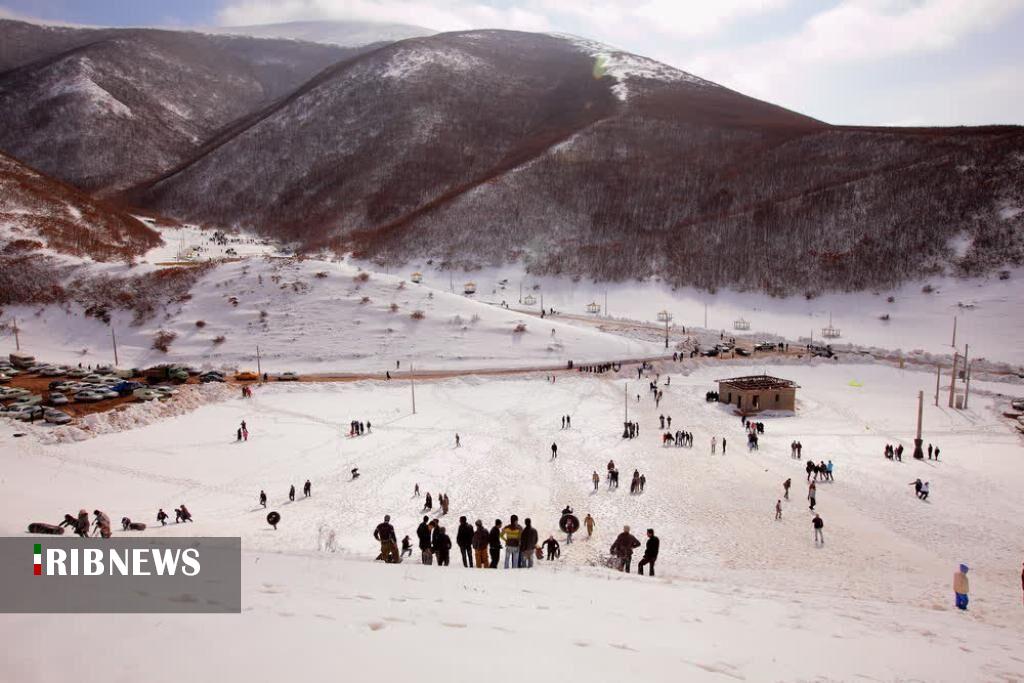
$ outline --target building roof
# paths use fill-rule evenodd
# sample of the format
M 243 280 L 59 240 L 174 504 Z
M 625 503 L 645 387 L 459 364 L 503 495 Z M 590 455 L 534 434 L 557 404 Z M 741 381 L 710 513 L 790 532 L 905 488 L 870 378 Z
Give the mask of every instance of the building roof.
M 726 379 L 718 379 L 717 382 L 733 387 L 740 390 L 767 390 L 787 388 L 799 388 L 796 383 L 788 380 L 766 375 L 753 375 Z

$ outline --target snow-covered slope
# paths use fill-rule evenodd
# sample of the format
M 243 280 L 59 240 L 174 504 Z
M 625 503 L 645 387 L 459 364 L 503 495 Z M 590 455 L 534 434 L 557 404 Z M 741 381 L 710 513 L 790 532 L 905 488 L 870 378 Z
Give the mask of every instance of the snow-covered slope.
M 263 369 L 270 372 L 384 372 L 400 360 L 415 360 L 418 369 L 538 367 L 563 366 L 567 360 L 584 361 L 644 358 L 665 354 L 661 345 L 616 336 L 564 323 L 543 321 L 441 290 L 414 284 L 402 277 L 360 271 L 356 266 L 311 260 L 259 258 L 219 265 L 200 278 L 187 296 L 180 296 L 139 325 L 135 311 L 118 311 L 113 304 L 109 313 L 118 337 L 119 361 L 127 368 L 172 361 L 203 365 L 256 367 L 256 346 L 260 348 Z M 12 307 L 6 311 L 22 320 L 22 344 L 41 359 L 92 363 L 113 361 L 108 325 L 84 314 L 79 306 L 33 309 Z M 163 329 L 176 335 L 167 354 L 151 348 L 156 334 Z M 4 337 L 0 350 L 14 341 Z
M 290 39 L 350 47 L 356 47 L 377 43 L 394 42 L 410 38 L 432 35 L 436 31 L 416 25 L 395 23 L 358 21 L 301 21 L 271 24 L 209 28 L 201 29 L 208 32 L 250 36 L 254 37 Z
M 474 377 L 416 384 L 417 414 L 411 415 L 408 386 L 397 382 L 265 386 L 250 400 L 235 398 L 136 429 L 71 444 L 43 445 L 36 437 L 70 431 L 34 427 L 26 438 L 11 439 L 12 427 L 0 423 L 0 533 L 19 534 L 28 521 L 52 520 L 81 507 L 149 522 L 158 506 L 188 504 L 196 523 L 147 529 L 145 536 L 240 535 L 244 541 L 243 614 L 239 617 L 0 616 L 0 630 L 10 651 L 1 670 L 12 680 L 59 680 L 110 637 L 118 640 L 117 657 L 97 657 L 83 680 L 102 680 L 146 662 L 151 680 L 277 678 L 301 663 L 308 680 L 376 678 L 385 660 L 390 676 L 407 677 L 422 671 L 425 654 L 459 661 L 445 677 L 469 682 L 513 648 L 535 681 L 604 680 L 622 673 L 657 681 L 741 679 L 746 680 L 1018 680 L 1024 673 L 1019 654 L 1021 530 L 1021 442 L 996 415 L 998 386 L 980 384 L 967 412 L 924 406 L 925 441 L 941 446 L 941 461 L 891 463 L 881 457 L 884 443 L 911 444 L 917 390 L 931 387 L 932 376 L 887 366 L 820 363 L 772 369 L 801 385 L 796 417 L 768 417 L 759 452 L 746 453 L 740 420 L 703 396 L 716 377 L 749 370 L 711 365 L 685 375 L 662 368 L 663 403 L 656 407 L 631 367 L 621 377 L 581 375 L 504 379 Z M 423 501 L 411 495 L 416 482 L 427 492 L 448 492 L 453 507 L 444 521 L 452 533 L 460 515 L 485 520 L 531 517 L 543 538 L 555 532 L 559 509 L 568 504 L 597 521 L 593 540 L 580 533 L 558 560 L 521 573 L 492 572 L 436 567 L 374 565 L 372 528 L 389 513 L 400 536 L 414 533 Z M 621 576 L 601 567 L 601 560 L 623 524 L 655 529 L 662 540 L 657 579 Z M 813 544 L 802 461 L 790 459 L 789 443 L 802 440 L 805 456 L 835 463 L 835 482 L 818 482 L 818 510 L 825 521 L 825 546 Z M 971 610 L 965 614 L 953 610 L 950 575 L 962 561 L 971 566 Z M 695 433 L 694 449 L 661 448 L 658 414 Z M 621 489 L 592 491 L 589 477 L 612 458 L 627 478 Z M 629 380 L 629 416 L 641 424 L 640 439 L 621 440 L 623 384 Z M 261 488 L 283 520 L 274 532 L 256 499 Z M 354 439 L 344 436 L 350 419 L 372 420 L 372 433 Z M 795 483 L 781 521 L 772 519 L 786 477 Z M 628 477 L 635 467 L 648 477 L 643 495 L 628 494 Z M 907 482 L 919 477 L 931 483 L 931 499 L 919 502 Z M 313 496 L 287 502 L 287 488 L 311 479 Z M 711 436 L 729 440 L 725 456 L 708 454 Z M 251 433 L 247 442 L 234 443 L 234 427 L 244 418 Z M 328 531 L 335 534 L 337 554 L 322 551 Z M 44 638 L 64 643 L 52 651 L 32 645 Z M 245 656 L 227 661 L 222 653 L 244 645 Z M 572 414 L 572 430 L 560 430 L 558 415 Z M 550 461 L 550 443 L 559 444 L 559 459 Z M 352 482 L 348 471 L 357 465 L 363 476 Z

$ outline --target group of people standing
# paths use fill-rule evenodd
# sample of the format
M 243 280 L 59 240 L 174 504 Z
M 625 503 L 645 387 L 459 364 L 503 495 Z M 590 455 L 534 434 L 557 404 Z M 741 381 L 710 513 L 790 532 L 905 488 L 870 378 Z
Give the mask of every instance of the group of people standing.
M 360 436 L 372 432 L 372 426 L 370 421 L 365 422 L 354 420 L 350 422 L 350 429 L 348 435 L 349 437 Z

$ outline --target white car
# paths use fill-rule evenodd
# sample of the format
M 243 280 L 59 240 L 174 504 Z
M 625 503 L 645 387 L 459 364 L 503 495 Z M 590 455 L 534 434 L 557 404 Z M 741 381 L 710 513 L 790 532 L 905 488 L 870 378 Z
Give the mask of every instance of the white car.
M 0 373 L 0 383 L 6 383 L 10 382 L 12 378 L 8 375 L 3 373 Z
M 133 391 L 133 397 L 139 401 L 148 401 L 158 399 L 162 397 L 162 394 L 150 388 L 143 387 Z
M 76 402 L 94 402 L 104 400 L 104 397 L 97 392 L 92 390 L 84 390 L 75 394 L 74 398 Z
M 52 392 L 49 396 L 49 403 L 53 406 L 67 405 L 69 402 L 69 400 L 64 394 Z
M 6 400 L 20 398 L 31 394 L 30 390 L 14 387 L 0 388 L 0 399 L 4 399 Z
M 71 416 L 61 411 L 53 409 L 44 409 L 43 416 L 46 422 L 59 425 L 66 424 L 72 421 Z
M 99 388 L 94 391 L 99 394 L 105 399 L 112 399 L 119 398 L 121 395 L 109 388 Z
M 16 408 L 10 408 L 6 411 L 0 414 L 4 416 L 19 420 L 28 421 L 34 419 L 40 419 L 43 415 L 43 410 L 41 406 L 35 405 L 27 405 Z
M 70 370 L 66 373 L 68 377 L 75 378 L 82 378 L 90 374 L 89 371 L 81 368 L 75 368 Z
M 55 377 L 64 375 L 66 373 L 63 369 L 56 367 L 49 367 L 42 369 L 39 373 L 40 375 L 46 377 Z
M 26 396 L 21 396 L 8 405 L 8 410 L 25 406 L 32 406 L 41 404 L 42 400 L 42 396 L 30 394 Z
M 178 390 L 171 387 L 165 386 L 153 386 L 152 390 L 160 394 L 162 398 L 168 398 L 176 395 L 179 393 Z
M 298 381 L 299 377 L 297 373 L 289 371 L 283 373 L 278 377 L 278 381 Z

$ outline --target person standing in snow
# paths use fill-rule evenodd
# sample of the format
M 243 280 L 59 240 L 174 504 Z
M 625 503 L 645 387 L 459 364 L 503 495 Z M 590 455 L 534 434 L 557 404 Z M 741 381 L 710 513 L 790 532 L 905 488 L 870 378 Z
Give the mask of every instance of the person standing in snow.
M 638 574 L 643 575 L 643 569 L 645 565 L 649 565 L 649 576 L 655 576 L 655 565 L 660 549 L 660 539 L 654 534 L 654 530 L 649 528 L 647 531 L 647 539 L 644 554 L 637 566 Z
M 240 426 L 237 430 L 236 437 L 236 441 L 241 442 L 242 440 L 242 430 Z
M 488 555 L 488 549 L 489 537 L 487 529 L 483 525 L 482 520 L 477 519 L 475 523 L 475 527 L 471 537 L 471 544 L 474 554 L 474 566 L 477 568 L 488 568 L 489 564 Z
M 495 519 L 494 525 L 488 533 L 488 547 L 490 555 L 490 564 L 489 568 L 493 569 L 497 568 L 500 559 L 501 551 L 501 547 L 502 523 L 500 519 Z
M 955 605 L 958 609 L 966 611 L 968 606 L 969 598 L 968 600 L 969 584 L 967 574 L 969 567 L 965 564 L 959 564 L 959 571 L 954 574 L 953 586 L 955 595 Z
M 460 447 L 461 443 L 460 442 L 460 436 L 457 432 L 455 435 L 455 446 L 456 448 Z
M 551 448 L 551 459 L 553 460 L 557 458 L 557 445 L 556 443 L 552 443 Z
M 107 539 L 112 536 L 111 525 L 109 517 L 103 512 L 97 509 L 93 513 L 95 517 L 94 529 L 99 531 L 102 538 Z
M 587 530 L 588 535 L 588 539 L 592 537 L 593 530 L 595 525 L 595 522 L 591 515 L 588 513 L 585 518 L 583 523 Z
M 784 497 L 787 501 L 789 498 L 789 492 L 791 485 L 791 479 L 787 478 L 783 483 L 784 491 Z
M 635 538 L 630 532 L 630 527 L 626 525 L 613 543 L 610 549 L 610 553 L 617 559 L 618 568 L 620 572 L 630 573 L 630 568 L 633 549 L 640 546 L 640 541 Z
M 432 497 L 428 491 L 425 497 L 424 510 L 428 511 L 432 510 L 432 504 L 433 506 Z
M 459 522 L 456 535 L 456 543 L 459 548 L 462 562 L 465 568 L 473 568 L 473 561 L 472 548 L 474 531 L 472 526 L 467 521 L 466 516 L 461 516 Z
M 290 485 L 289 496 L 289 500 L 293 502 L 294 502 L 296 493 L 294 485 Z
M 566 415 L 566 429 L 571 429 L 571 415 Z
M 814 536 L 815 544 L 824 544 L 823 531 L 823 521 L 817 513 L 812 520 L 812 526 L 814 530 Z
M 431 533 L 428 521 L 428 516 L 423 516 L 422 522 L 418 526 L 416 531 L 418 539 L 418 545 L 421 551 L 421 559 L 423 565 L 432 565 Z
M 413 497 L 419 497 L 420 495 L 420 488 L 417 482 L 414 487 L 414 492 Z
M 560 545 L 553 535 L 549 535 L 549 538 L 542 543 L 542 548 L 546 549 L 548 561 L 552 561 L 560 556 Z
M 726 452 L 727 441 L 725 437 L 723 437 L 722 442 L 722 454 L 723 456 L 727 453 Z
M 564 414 L 561 418 L 561 429 L 565 430 L 565 417 Z
M 782 512 L 781 499 L 778 499 L 775 508 L 775 520 L 780 520 L 782 517 Z
M 311 482 L 307 479 L 304 484 L 303 491 L 305 497 L 311 496 Z
M 599 487 L 600 480 L 599 476 L 595 469 L 592 475 L 592 480 L 594 488 L 594 492 L 597 492 Z
M 519 568 L 520 556 L 520 539 L 523 529 L 518 523 L 518 519 L 517 515 L 512 515 L 510 519 L 510 524 L 505 526 L 501 532 L 500 538 L 505 542 L 505 556 L 504 569 Z
M 432 548 L 437 558 L 437 562 L 438 566 L 449 566 L 450 558 L 450 550 L 452 546 L 451 539 L 447 534 L 445 528 L 439 526 L 434 536 L 432 544 Z
M 717 439 L 714 435 L 711 439 L 711 454 L 714 455 L 716 451 Z
M 812 512 L 816 505 L 816 484 L 813 480 L 809 485 L 807 498 L 809 501 L 809 508 Z
M 260 504 L 263 508 L 266 508 L 267 498 L 265 491 L 261 489 L 259 496 L 259 500 Z
M 535 528 L 532 526 L 530 518 L 526 518 L 520 536 L 520 554 L 519 556 L 520 566 L 524 568 L 532 568 L 539 540 L 539 536 Z
M 386 563 L 397 563 L 401 562 L 398 552 L 397 544 L 397 540 L 394 528 L 391 524 L 389 515 L 385 515 L 382 523 L 378 524 L 373 534 L 374 538 L 379 541 L 381 549 L 380 555 Z

